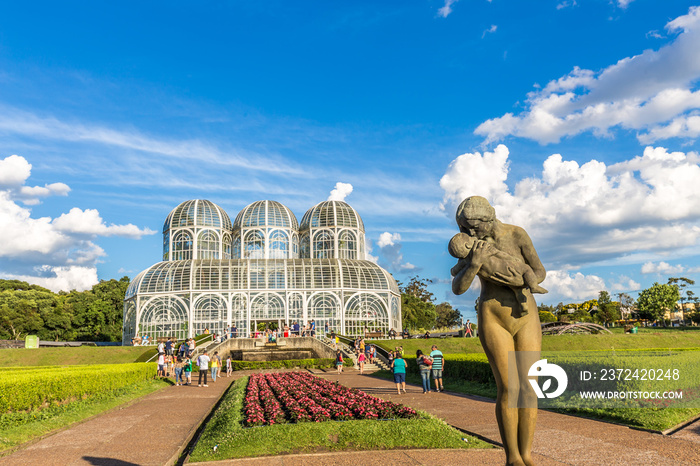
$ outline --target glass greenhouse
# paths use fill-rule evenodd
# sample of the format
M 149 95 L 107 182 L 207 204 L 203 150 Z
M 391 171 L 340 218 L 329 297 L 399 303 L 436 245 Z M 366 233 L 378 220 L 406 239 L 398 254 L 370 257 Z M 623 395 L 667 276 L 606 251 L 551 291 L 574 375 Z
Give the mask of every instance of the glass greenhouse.
M 306 212 L 300 225 L 291 210 L 278 202 L 266 200 L 254 202 L 240 212 L 233 223 L 223 209 L 207 200 L 191 200 L 182 203 L 168 215 L 163 228 L 163 261 L 153 265 L 136 276 L 128 288 L 124 303 L 123 343 L 127 344 L 136 336 L 184 338 L 202 333 L 206 329 L 215 334 L 224 333 L 226 328 L 235 323 L 239 336 L 249 336 L 259 323 L 271 323 L 278 327 L 296 322 L 302 325 L 313 319 L 320 332 L 328 322 L 329 328 L 346 335 L 361 335 L 365 330 L 387 332 L 390 328 L 399 329 L 401 324 L 400 293 L 393 277 L 375 263 L 366 260 L 364 224 L 355 210 L 343 201 L 323 201 Z

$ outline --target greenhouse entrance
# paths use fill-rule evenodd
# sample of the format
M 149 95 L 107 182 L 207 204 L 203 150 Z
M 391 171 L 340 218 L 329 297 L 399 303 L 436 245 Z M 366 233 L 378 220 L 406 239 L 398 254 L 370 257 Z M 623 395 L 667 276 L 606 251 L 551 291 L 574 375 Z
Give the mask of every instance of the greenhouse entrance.
M 263 334 L 268 329 L 273 331 L 277 331 L 284 328 L 285 322 L 281 319 L 276 319 L 274 320 L 268 319 L 264 320 L 252 320 L 250 327 L 252 336 L 255 336 L 256 332 L 259 335 Z

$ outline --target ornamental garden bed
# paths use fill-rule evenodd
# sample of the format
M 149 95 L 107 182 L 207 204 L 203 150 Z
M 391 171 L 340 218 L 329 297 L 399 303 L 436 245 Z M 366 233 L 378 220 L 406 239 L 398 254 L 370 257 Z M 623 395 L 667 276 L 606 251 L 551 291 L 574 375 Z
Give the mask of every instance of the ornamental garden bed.
M 256 374 L 237 380 L 223 397 L 219 406 L 206 426 L 190 456 L 188 461 L 207 461 L 272 455 L 350 450 L 370 450 L 420 448 L 492 448 L 489 444 L 477 439 L 468 437 L 436 418 L 408 407 L 385 401 L 360 391 L 301 372 L 288 372 L 271 374 Z
M 288 422 L 319 422 L 332 420 L 341 421 L 365 419 L 413 419 L 418 417 L 417 412 L 411 408 L 396 404 L 367 394 L 359 390 L 347 387 L 301 372 L 288 372 L 273 374 L 255 374 L 250 376 L 244 403 L 245 423 L 248 427 L 277 424 Z

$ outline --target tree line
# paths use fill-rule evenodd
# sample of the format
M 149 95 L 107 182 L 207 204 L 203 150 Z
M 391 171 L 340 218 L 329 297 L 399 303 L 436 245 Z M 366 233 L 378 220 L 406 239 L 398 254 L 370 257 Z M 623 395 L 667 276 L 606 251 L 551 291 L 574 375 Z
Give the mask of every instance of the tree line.
M 462 318 L 460 311 L 454 308 L 447 302 L 435 304 L 435 296 L 427 289 L 433 280 L 423 279 L 417 276 L 413 276 L 406 285 L 399 282 L 399 289 L 401 293 L 402 309 L 402 328 L 415 331 L 419 329 L 428 330 L 438 328 L 450 328 L 461 324 Z
M 121 341 L 122 335 L 123 301 L 130 279 L 126 276 L 118 280 L 104 280 L 93 286 L 91 290 L 55 293 L 43 287 L 16 280 L 0 280 L 0 339 L 20 340 L 29 335 L 37 335 L 41 340 L 54 341 Z
M 700 323 L 700 300 L 690 288 L 696 281 L 683 277 L 670 277 L 666 284 L 655 283 L 649 288 L 642 290 L 636 300 L 626 293 L 617 293 L 617 300 L 613 299 L 608 291 L 600 291 L 597 299 L 590 300 L 580 303 L 573 303 L 565 304 L 561 302 L 555 306 L 539 304 L 538 308 L 541 322 L 563 321 L 609 323 L 623 319 L 642 319 L 661 322 L 665 325 L 668 321 L 664 317 L 667 312 L 676 309 L 680 303 L 681 308 L 686 309 L 685 318 L 696 323 Z

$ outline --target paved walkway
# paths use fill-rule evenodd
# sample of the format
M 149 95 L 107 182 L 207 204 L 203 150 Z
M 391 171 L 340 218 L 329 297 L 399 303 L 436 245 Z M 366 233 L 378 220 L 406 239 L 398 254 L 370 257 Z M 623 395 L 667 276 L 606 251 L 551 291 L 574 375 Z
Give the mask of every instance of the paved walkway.
M 103 466 L 154 465 L 174 464 L 182 450 L 196 430 L 234 378 L 223 377 L 214 383 L 209 379 L 209 387 L 185 386 L 171 386 L 150 394 L 127 406 L 113 410 L 39 441 L 6 457 L 0 458 L 0 465 L 99 465 Z M 196 382 L 197 373 L 193 373 L 193 381 Z
M 117 409 L 37 442 L 0 460 L 0 465 L 170 465 L 176 461 L 181 451 L 233 378 L 221 378 L 215 383 L 210 383 L 208 388 L 188 387 L 168 387 L 121 409 Z M 534 458 L 539 466 L 558 465 L 700 465 L 700 421 L 671 436 L 658 435 L 601 422 L 541 411 L 539 415 L 534 444 Z M 322 377 L 361 389 L 371 394 L 429 412 L 457 427 L 493 442 L 499 442 L 493 402 L 476 397 L 445 393 L 422 394 L 420 387 L 407 385 L 408 394 L 396 395 L 394 384 L 389 381 L 361 375 L 354 370 L 343 374 L 325 373 Z M 394 465 L 499 465 L 505 462 L 503 449 L 487 450 L 425 450 L 323 453 L 234 460 L 212 463 L 218 465 L 311 466 L 332 464 L 353 466 Z

